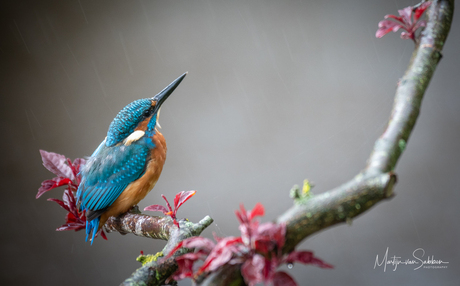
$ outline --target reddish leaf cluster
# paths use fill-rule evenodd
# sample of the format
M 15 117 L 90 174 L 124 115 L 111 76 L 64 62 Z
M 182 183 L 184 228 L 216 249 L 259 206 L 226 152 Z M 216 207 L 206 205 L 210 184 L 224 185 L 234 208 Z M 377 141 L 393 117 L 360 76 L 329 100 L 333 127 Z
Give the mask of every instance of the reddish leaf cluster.
M 221 238 L 215 236 L 216 243 L 207 238 L 199 237 L 189 238 L 181 242 L 170 252 L 169 257 L 182 247 L 196 250 L 191 253 L 187 253 L 176 258 L 179 269 L 174 274 L 172 278 L 176 280 L 187 278 L 195 278 L 204 273 L 216 272 L 221 266 L 240 264 L 242 275 L 249 286 L 262 282 L 271 283 L 276 286 L 284 285 L 291 286 L 298 285 L 288 273 L 281 271 L 276 271 L 279 266 L 284 263 L 291 264 L 295 262 L 306 264 L 313 264 L 322 268 L 332 268 L 332 266 L 315 257 L 311 251 L 294 251 L 287 255 L 282 255 L 282 248 L 285 242 L 286 226 L 282 224 L 267 223 L 259 224 L 255 217 L 264 215 L 264 208 L 259 202 L 252 211 L 246 211 L 241 204 L 240 211 L 236 211 L 236 215 L 240 223 L 241 236 Z M 204 262 L 195 272 L 193 268 L 194 263 L 200 260 Z
M 76 206 L 76 201 L 73 192 L 68 187 L 64 192 L 62 201 L 54 198 L 49 198 L 48 201 L 53 201 L 57 203 L 68 212 L 65 217 L 66 223 L 60 227 L 56 229 L 57 231 L 72 230 L 77 231 L 86 228 L 86 219 L 85 212 L 80 212 Z
M 46 168 L 57 176 L 51 180 L 47 180 L 43 181 L 41 186 L 36 196 L 37 199 L 46 192 L 52 189 L 62 186 L 67 185 L 75 190 L 77 189 L 81 179 L 79 175 L 80 167 L 85 164 L 85 160 L 80 158 L 75 159 L 74 162 L 62 155 L 56 153 L 39 150 L 42 158 L 43 164 Z
M 415 42 L 415 33 L 418 28 L 427 26 L 425 20 L 420 20 L 421 16 L 427 8 L 431 5 L 431 1 L 421 3 L 420 5 L 414 7 L 410 6 L 398 11 L 400 16 L 390 15 L 386 15 L 384 18 L 385 20 L 380 21 L 378 25 L 379 28 L 376 33 L 376 37 L 380 38 L 392 31 L 397 32 L 400 28 L 406 31 L 401 33 L 401 39 L 411 39 Z M 394 21 L 388 20 L 390 19 L 388 18 L 396 20 Z M 412 18 L 412 12 L 413 14 L 413 21 Z
M 64 156 L 56 153 L 40 150 L 42 158 L 43 164 L 46 168 L 57 176 L 50 180 L 43 181 L 36 196 L 37 199 L 46 192 L 58 187 L 67 186 L 64 192 L 62 201 L 54 198 L 49 198 L 48 201 L 52 201 L 57 203 L 68 212 L 65 217 L 65 223 L 60 227 L 56 229 L 57 231 L 72 230 L 78 231 L 86 227 L 86 219 L 85 212 L 80 212 L 76 204 L 76 199 L 74 194 L 77 190 L 81 180 L 80 174 L 79 173 L 81 168 L 86 162 L 84 159 L 78 158 L 72 161 Z M 106 239 L 105 233 L 101 230 L 101 236 Z
M 183 191 L 175 195 L 174 202 L 174 209 L 172 209 L 169 202 L 166 197 L 162 194 L 162 198 L 166 201 L 167 207 L 167 208 L 161 205 L 152 205 L 144 208 L 144 211 L 158 211 L 162 212 L 166 215 L 170 216 L 173 220 L 175 225 L 179 228 L 179 224 L 176 219 L 176 215 L 178 210 L 182 204 L 183 204 L 189 199 L 193 196 L 195 195 L 196 191 Z

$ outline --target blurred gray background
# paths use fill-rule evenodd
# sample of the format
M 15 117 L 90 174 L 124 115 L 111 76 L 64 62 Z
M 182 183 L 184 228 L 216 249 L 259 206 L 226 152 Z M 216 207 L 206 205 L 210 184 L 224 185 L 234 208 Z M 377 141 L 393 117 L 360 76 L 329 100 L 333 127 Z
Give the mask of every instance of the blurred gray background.
M 72 159 L 90 155 L 105 136 L 110 123 L 120 109 L 133 100 L 152 96 L 185 71 L 190 73 L 163 106 L 160 120 L 168 146 L 168 156 L 161 178 L 152 192 L 140 203 L 140 207 L 163 202 L 160 193 L 171 199 L 178 191 L 196 189 L 198 194 L 180 209 L 179 215 L 195 222 L 209 214 L 216 222 L 203 233 L 209 238 L 214 230 L 219 236 L 239 235 L 234 210 L 243 202 L 248 209 L 260 201 L 266 208 L 265 221 L 271 221 L 292 205 L 288 189 L 308 178 L 315 182 L 314 194 L 324 192 L 350 179 L 364 167 L 374 142 L 382 132 L 389 117 L 397 81 L 403 74 L 413 49 L 413 43 L 392 33 L 379 40 L 374 37 L 379 21 L 416 1 L 97 1 L 2 1 L 0 22 L 1 166 L 2 197 L 1 284 L 70 285 L 117 285 L 141 265 L 135 259 L 141 251 L 153 254 L 163 248 L 164 242 L 115 233 L 108 235 L 108 242 L 98 238 L 92 246 L 84 241 L 84 232 L 55 232 L 64 221 L 65 211 L 45 198 L 62 197 L 62 190 L 53 190 L 36 201 L 35 196 L 42 180 L 54 177 L 42 166 L 39 149 L 61 153 Z M 340 225 L 309 238 L 298 247 L 311 250 L 336 267 L 332 271 L 299 264 L 289 271 L 301 285 L 458 285 L 460 190 L 458 181 L 460 153 L 460 79 L 460 22 L 456 16 L 439 65 L 426 93 L 419 120 L 396 170 L 399 176 L 395 198 L 380 204 L 349 225 Z M 401 265 L 395 271 L 374 266 L 376 255 L 383 256 L 388 246 L 390 255 L 411 260 L 414 249 L 423 248 L 428 255 L 449 262 L 447 269 L 422 269 Z

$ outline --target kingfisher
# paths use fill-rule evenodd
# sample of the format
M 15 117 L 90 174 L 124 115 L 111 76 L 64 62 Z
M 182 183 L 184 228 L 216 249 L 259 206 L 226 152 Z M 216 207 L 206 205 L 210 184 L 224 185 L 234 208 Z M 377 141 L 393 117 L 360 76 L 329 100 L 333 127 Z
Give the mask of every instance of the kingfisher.
M 96 235 L 110 216 L 118 216 L 128 211 L 142 200 L 155 185 L 162 171 L 166 156 L 167 148 L 164 136 L 158 131 L 160 107 L 188 73 L 184 73 L 152 98 L 139 99 L 125 106 L 117 115 L 111 123 L 106 137 L 88 159 L 81 171 L 81 181 L 77 191 L 77 203 L 81 211 L 85 211 L 86 217 L 86 242 L 92 233 L 91 245 Z

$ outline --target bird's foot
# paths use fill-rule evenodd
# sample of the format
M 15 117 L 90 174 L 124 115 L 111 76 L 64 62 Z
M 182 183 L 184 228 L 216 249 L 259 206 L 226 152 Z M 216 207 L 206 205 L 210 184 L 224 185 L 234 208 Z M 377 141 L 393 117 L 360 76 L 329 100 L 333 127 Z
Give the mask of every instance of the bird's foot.
M 135 205 L 127 212 L 135 214 L 141 214 L 141 211 L 140 211 L 138 206 L 136 205 Z

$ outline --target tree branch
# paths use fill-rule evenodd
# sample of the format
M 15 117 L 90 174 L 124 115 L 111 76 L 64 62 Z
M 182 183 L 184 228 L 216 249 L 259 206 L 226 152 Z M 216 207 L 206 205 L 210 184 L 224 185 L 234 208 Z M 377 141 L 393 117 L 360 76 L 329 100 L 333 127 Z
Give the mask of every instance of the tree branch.
M 335 224 L 348 221 L 369 209 L 379 201 L 392 197 L 392 193 L 393 187 L 396 182 L 396 175 L 392 173 L 386 173 L 373 176 L 359 175 L 352 180 L 330 191 L 323 193 L 294 206 L 278 218 L 277 223 L 286 222 L 287 226 L 286 240 L 284 252 L 289 252 L 293 250 L 297 244 L 310 235 Z
M 161 217 L 145 215 L 146 214 L 128 212 L 117 217 L 110 217 L 104 226 L 104 230 L 109 233 L 114 231 L 124 234 L 131 233 L 138 236 L 164 240 L 168 240 L 171 234 L 171 230 L 176 227 L 170 217 Z
M 277 222 L 287 222 L 286 244 L 284 251 L 290 251 L 305 238 L 318 231 L 335 224 L 357 216 L 378 202 L 391 196 L 393 187 L 396 181 L 396 175 L 391 172 L 395 167 L 398 160 L 404 150 L 419 113 L 422 99 L 429 82 L 441 57 L 441 51 L 449 32 L 453 14 L 454 0 L 440 0 L 433 3 L 428 11 L 428 20 L 426 29 L 422 32 L 420 42 L 413 53 L 409 66 L 397 89 L 392 113 L 387 127 L 383 134 L 376 142 L 366 168 L 352 180 L 335 189 L 312 198 L 301 204 L 296 205 L 280 216 Z
M 427 13 L 428 19 L 427 25 L 420 38 L 413 54 L 406 72 L 400 81 L 396 93 L 392 113 L 387 127 L 383 134 L 376 142 L 365 169 L 352 180 L 328 192 L 309 198 L 308 197 L 297 199 L 296 204 L 278 218 L 277 223 L 286 222 L 287 229 L 284 252 L 290 252 L 304 239 L 310 235 L 335 224 L 354 218 L 384 199 L 392 197 L 396 176 L 393 171 L 399 158 L 404 150 L 419 113 L 423 96 L 436 67 L 441 57 L 441 52 L 450 29 L 453 15 L 454 5 L 454 0 L 439 0 L 433 2 Z M 232 275 L 224 268 L 205 279 L 201 285 L 245 285 L 240 278 L 229 282 L 227 278 Z M 239 271 L 238 267 L 232 271 Z M 231 277 L 241 277 L 237 275 Z
M 162 251 L 158 253 L 158 257 L 162 257 L 167 256 L 172 249 L 181 241 L 187 238 L 200 235 L 203 230 L 210 225 L 213 221 L 212 217 L 207 216 L 197 223 L 193 223 L 186 220 L 179 221 L 180 228 L 176 227 L 172 218 L 168 216 L 164 217 L 151 216 L 140 213 L 137 206 L 128 212 L 117 217 L 110 217 L 104 226 L 105 232 L 117 232 L 123 234 L 131 233 L 138 236 L 164 240 L 168 241 Z M 171 257 L 167 259 L 159 259 L 145 263 L 120 285 L 164 285 L 166 279 L 172 275 L 177 270 L 177 265 L 174 258 L 190 251 L 185 249 L 180 250 Z
M 147 262 L 140 268 L 135 271 L 130 278 L 126 279 L 121 285 L 127 286 L 140 285 L 164 285 L 166 279 L 172 275 L 177 270 L 177 265 L 175 261 L 175 257 L 179 256 L 191 250 L 183 249 L 182 250 L 175 252 L 174 255 L 167 259 L 161 259 L 154 261 Z M 167 256 L 172 249 L 181 241 L 187 238 L 200 235 L 203 230 L 210 225 L 213 221 L 211 217 L 207 216 L 197 223 L 194 223 L 183 220 L 179 222 L 180 228 L 174 227 L 170 227 L 170 234 L 168 242 L 161 252 L 159 256 Z
M 454 5 L 454 0 L 444 0 L 440 1 L 434 1 L 427 13 L 428 19 L 427 25 L 425 29 L 422 33 L 421 38 L 413 53 L 410 63 L 403 78 L 399 82 L 395 97 L 395 101 L 389 123 L 385 131 L 375 144 L 374 149 L 370 157 L 367 169 L 372 171 L 387 172 L 395 168 L 397 161 L 404 150 L 419 113 L 424 93 L 430 81 L 436 67 L 442 56 L 441 52 L 446 39 L 449 32 L 453 15 Z

